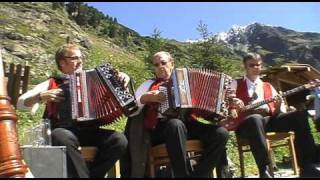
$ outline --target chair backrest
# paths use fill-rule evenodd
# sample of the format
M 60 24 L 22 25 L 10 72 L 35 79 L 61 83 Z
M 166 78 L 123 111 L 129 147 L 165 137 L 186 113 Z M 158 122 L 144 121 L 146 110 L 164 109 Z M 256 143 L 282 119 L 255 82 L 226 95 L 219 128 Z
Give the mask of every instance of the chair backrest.
M 23 66 L 20 64 L 18 64 L 16 65 L 12 63 L 8 64 L 4 62 L 3 63 L 4 71 L 5 75 L 8 79 L 8 86 L 7 84 L 8 95 L 10 96 L 11 100 L 11 104 L 15 106 L 16 108 L 17 100 L 18 100 L 19 96 L 26 92 L 28 89 L 29 78 L 30 70 L 30 66 Z

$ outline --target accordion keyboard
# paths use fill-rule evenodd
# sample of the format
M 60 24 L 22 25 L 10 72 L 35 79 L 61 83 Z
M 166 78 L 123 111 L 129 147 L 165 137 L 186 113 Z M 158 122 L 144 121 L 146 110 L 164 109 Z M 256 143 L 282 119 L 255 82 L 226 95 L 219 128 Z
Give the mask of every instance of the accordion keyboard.
M 163 93 L 165 95 L 166 99 L 164 102 L 160 103 L 159 110 L 162 115 L 166 110 L 170 109 L 169 108 L 169 102 L 167 88 L 162 86 L 160 86 L 159 89 L 160 93 Z
M 94 69 L 86 70 L 81 71 L 69 76 L 70 82 L 69 90 L 70 94 L 72 118 L 78 122 L 82 122 L 87 123 L 98 125 L 106 125 L 115 122 L 119 119 L 124 115 L 128 116 L 135 111 L 137 107 L 134 95 L 133 95 L 123 87 L 121 82 L 117 78 L 116 72 L 111 65 L 112 64 L 107 63 L 99 66 Z

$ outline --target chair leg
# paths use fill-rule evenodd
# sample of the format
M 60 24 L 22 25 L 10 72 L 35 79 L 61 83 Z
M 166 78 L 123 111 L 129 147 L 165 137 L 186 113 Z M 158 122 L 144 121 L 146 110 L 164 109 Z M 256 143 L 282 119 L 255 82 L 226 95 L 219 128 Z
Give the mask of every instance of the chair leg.
M 272 177 L 274 177 L 274 167 L 273 169 L 275 162 L 273 160 L 272 153 L 273 155 L 273 151 L 271 146 L 271 142 L 267 139 L 266 140 L 267 144 L 268 154 L 269 158 L 271 161 L 269 165 L 269 169 Z
M 273 170 L 276 171 L 277 171 L 278 167 L 277 166 L 275 157 L 273 149 L 271 149 L 270 153 L 272 165 L 273 165 Z
M 150 167 L 149 171 L 150 169 L 150 176 L 151 178 L 155 178 L 155 166 L 152 164 L 151 163 L 149 167 Z
M 239 156 L 240 165 L 241 177 L 244 178 L 245 176 L 244 161 L 243 152 L 244 154 L 242 147 L 242 145 L 238 144 L 238 148 Z
M 214 168 L 212 171 L 212 178 L 217 178 L 217 168 Z
M 294 173 L 294 175 L 298 175 L 299 170 L 297 161 L 295 149 L 294 144 L 294 135 L 290 135 L 288 142 L 290 150 L 291 156 L 291 160 Z
M 149 166 L 149 174 L 151 178 L 155 178 L 155 170 L 154 159 L 152 153 L 149 152 L 148 162 Z
M 118 178 L 122 177 L 120 175 L 120 165 L 118 160 L 114 165 L 108 172 L 108 177 L 113 178 Z
M 118 160 L 115 164 L 115 176 L 116 178 L 120 178 L 121 177 L 120 174 L 120 163 Z

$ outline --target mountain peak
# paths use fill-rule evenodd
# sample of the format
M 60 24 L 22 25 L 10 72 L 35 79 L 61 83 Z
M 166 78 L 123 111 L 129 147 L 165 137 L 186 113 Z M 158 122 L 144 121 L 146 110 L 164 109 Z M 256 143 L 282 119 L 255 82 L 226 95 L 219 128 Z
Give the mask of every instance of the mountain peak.
M 247 25 L 243 26 L 236 24 L 232 25 L 230 29 L 228 31 L 224 32 L 220 32 L 215 35 L 214 34 L 214 38 L 219 42 L 220 41 L 227 43 L 231 40 L 237 37 L 243 36 L 243 35 L 247 30 L 249 26 L 250 28 L 248 29 L 251 29 L 256 26 L 260 25 L 260 23 L 254 22 Z M 238 37 L 237 39 L 239 39 Z
M 261 53 L 268 64 L 272 65 L 277 63 L 286 61 L 287 62 L 307 62 L 314 66 L 318 69 L 320 69 L 320 63 L 318 59 L 320 58 L 320 53 L 318 53 L 319 49 L 320 35 L 319 33 L 299 32 L 279 26 L 267 25 L 256 22 L 254 22 L 245 26 L 233 25 L 228 31 L 224 32 L 217 33 L 214 37 L 216 42 L 220 42 L 224 43 L 235 52 L 242 52 L 255 51 Z

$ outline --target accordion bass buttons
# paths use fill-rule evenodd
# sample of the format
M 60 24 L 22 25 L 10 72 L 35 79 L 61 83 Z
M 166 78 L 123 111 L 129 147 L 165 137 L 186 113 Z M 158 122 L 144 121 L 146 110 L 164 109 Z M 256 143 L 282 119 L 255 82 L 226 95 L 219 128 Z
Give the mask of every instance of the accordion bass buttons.
M 105 78 L 109 79 L 113 76 L 111 74 L 107 73 L 104 74 Z
M 132 95 L 123 91 L 122 91 L 120 87 L 116 87 L 118 88 L 115 88 L 115 90 L 118 96 L 121 100 L 126 101 L 128 99 L 129 99 L 133 97 Z

